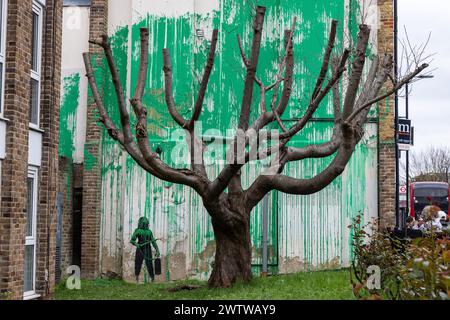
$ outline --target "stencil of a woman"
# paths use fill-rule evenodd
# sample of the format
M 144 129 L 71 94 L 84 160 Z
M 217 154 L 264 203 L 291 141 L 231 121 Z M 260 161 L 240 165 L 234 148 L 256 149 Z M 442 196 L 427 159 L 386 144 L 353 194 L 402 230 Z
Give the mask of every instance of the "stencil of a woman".
M 161 256 L 155 239 L 152 232 L 149 227 L 149 222 L 147 218 L 141 217 L 138 222 L 138 228 L 134 232 L 130 242 L 132 245 L 136 246 L 135 265 L 135 270 L 136 282 L 139 283 L 139 278 L 143 263 L 145 260 L 146 268 L 153 283 L 154 280 L 154 274 L 152 258 L 152 244 L 155 249 L 157 258 Z

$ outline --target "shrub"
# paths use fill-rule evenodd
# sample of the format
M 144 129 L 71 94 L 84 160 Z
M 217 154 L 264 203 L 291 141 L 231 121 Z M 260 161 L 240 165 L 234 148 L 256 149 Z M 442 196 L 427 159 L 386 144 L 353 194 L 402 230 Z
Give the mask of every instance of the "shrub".
M 403 282 L 401 294 L 404 299 L 418 299 L 422 300 L 427 299 L 437 300 L 435 299 L 449 300 L 450 294 L 450 238 L 437 239 L 433 232 L 430 237 L 414 240 L 409 247 L 412 257 L 407 262 L 406 266 L 402 268 L 402 272 Z
M 350 227 L 353 231 L 353 256 L 350 275 L 354 293 L 357 298 L 362 299 L 386 299 L 395 300 L 400 298 L 401 274 L 401 270 L 400 266 L 408 261 L 408 254 L 403 250 L 404 244 L 399 240 L 395 239 L 388 234 L 379 232 L 377 226 L 376 222 L 372 222 L 363 227 L 360 216 L 358 216 Z M 380 275 L 380 282 L 378 287 L 375 283 L 371 283 L 371 276 L 375 273 L 370 269 L 374 267 L 378 268 Z
M 450 272 L 449 268 L 450 258 L 450 238 L 446 237 L 439 239 L 434 231 L 427 233 L 425 237 L 413 240 L 405 239 L 399 239 L 390 233 L 380 231 L 376 223 L 372 222 L 363 226 L 359 215 L 350 226 L 353 232 L 353 256 L 350 277 L 354 295 L 360 299 L 388 299 L 392 300 L 433 299 L 449 299 L 450 293 Z M 373 284 L 374 268 L 379 271 L 379 286 Z

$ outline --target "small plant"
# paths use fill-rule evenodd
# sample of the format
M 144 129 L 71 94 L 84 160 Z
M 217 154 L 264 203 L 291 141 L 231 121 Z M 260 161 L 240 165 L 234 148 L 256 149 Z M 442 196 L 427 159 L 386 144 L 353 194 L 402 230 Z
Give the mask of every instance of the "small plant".
M 401 294 L 404 299 L 415 300 L 423 300 L 427 299 L 436 300 L 450 300 L 450 238 L 437 239 L 436 235 L 433 231 L 430 237 L 418 239 L 414 240 L 409 249 L 411 253 L 411 258 L 402 270 L 402 275 L 403 281 Z
M 386 233 L 380 232 L 375 221 L 363 226 L 361 216 L 357 216 L 350 227 L 353 231 L 353 258 L 350 272 L 350 276 L 354 294 L 357 298 L 366 300 L 375 299 L 385 299 L 396 300 L 400 298 L 401 276 L 401 265 L 405 264 L 408 259 L 408 252 L 403 251 L 405 244 Z M 379 270 L 379 274 L 375 274 L 374 270 Z M 378 275 L 378 281 L 373 282 Z
M 427 299 L 434 300 L 448 300 L 450 295 L 450 237 L 444 237 L 438 238 L 433 229 L 422 238 L 412 240 L 395 238 L 391 234 L 380 231 L 375 222 L 362 226 L 361 216 L 357 216 L 350 227 L 354 233 L 353 240 L 353 258 L 350 275 L 354 294 L 358 299 L 369 300 L 367 299 L 413 300 L 418 299 L 423 300 Z M 379 274 L 373 274 L 374 267 L 379 270 Z M 378 283 L 373 283 L 374 278 L 379 277 Z
M 9 291 L 4 291 L 6 292 L 0 292 L 0 300 L 12 300 L 12 297 L 13 293 Z

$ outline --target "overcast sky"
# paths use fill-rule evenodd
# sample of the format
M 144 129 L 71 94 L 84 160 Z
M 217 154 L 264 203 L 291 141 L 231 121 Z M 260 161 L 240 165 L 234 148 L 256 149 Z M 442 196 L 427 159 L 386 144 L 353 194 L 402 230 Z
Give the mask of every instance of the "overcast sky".
M 399 20 L 399 37 L 405 39 L 404 25 L 406 27 L 410 41 L 414 44 L 425 43 L 431 31 L 431 38 L 427 51 L 436 54 L 430 68 L 438 68 L 433 72 L 434 78 L 421 80 L 414 85 L 409 102 L 410 118 L 415 128 L 415 145 L 412 150 L 417 151 L 426 149 L 430 144 L 450 147 L 450 0 L 398 0 Z M 400 108 L 404 109 L 404 98 L 400 99 Z M 401 110 L 400 115 L 404 115 Z

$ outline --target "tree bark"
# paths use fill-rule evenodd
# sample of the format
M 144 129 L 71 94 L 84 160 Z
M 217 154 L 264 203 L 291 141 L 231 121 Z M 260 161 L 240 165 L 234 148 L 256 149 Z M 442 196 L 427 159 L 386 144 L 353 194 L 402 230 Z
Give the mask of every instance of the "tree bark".
M 212 273 L 209 280 L 209 286 L 213 288 L 226 287 L 231 287 L 235 282 L 240 280 L 246 282 L 250 281 L 252 277 L 251 267 L 252 253 L 252 247 L 250 235 L 250 214 L 241 203 L 241 198 L 234 198 L 230 196 L 223 196 L 221 200 L 212 205 L 205 205 L 212 218 L 212 223 L 215 236 L 216 246 L 216 250 Z

